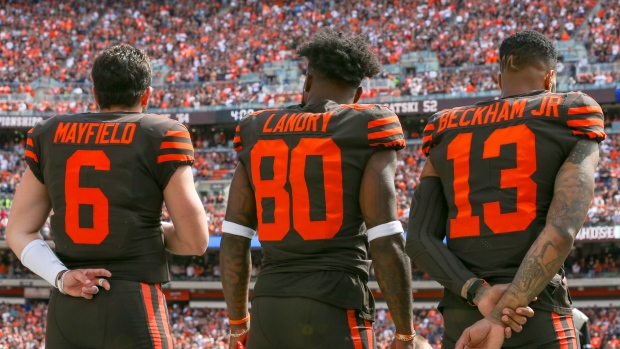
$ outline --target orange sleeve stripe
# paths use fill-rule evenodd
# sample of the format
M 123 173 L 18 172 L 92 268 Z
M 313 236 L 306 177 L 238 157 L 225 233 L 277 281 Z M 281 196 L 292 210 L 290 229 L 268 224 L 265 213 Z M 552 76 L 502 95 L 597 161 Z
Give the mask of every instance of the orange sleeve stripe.
M 242 146 L 238 146 L 240 147 L 236 147 L 235 146 L 234 151 L 238 151 L 237 152 L 241 150 L 242 150 Z
M 423 154 L 426 156 L 428 156 L 430 150 L 430 146 L 426 146 L 428 147 L 424 147 L 422 150 Z
M 373 143 L 369 145 L 372 146 L 377 146 L 382 145 L 386 147 L 397 146 L 405 146 L 406 144 L 405 140 L 404 139 L 400 139 L 398 140 L 389 142 Z
M 586 135 L 590 138 L 594 139 L 595 138 L 601 138 L 605 139 L 606 138 L 606 134 L 603 132 L 597 131 L 587 132 L 575 130 L 573 130 L 573 134 L 578 135 L 582 135 L 582 134 Z
M 432 140 L 432 135 L 427 136 L 423 137 L 422 142 L 424 143 L 428 142 Z
M 166 155 L 162 155 L 158 156 L 158 161 L 157 159 L 158 164 L 165 162 L 172 161 L 193 161 L 194 157 L 190 155 L 184 154 L 164 154 Z
M 35 128 L 31 128 L 28 132 L 28 134 L 29 134 L 33 133 L 34 129 Z
M 241 140 L 240 136 L 235 136 L 233 140 L 233 143 L 240 143 L 241 141 Z
M 31 158 L 36 162 L 38 163 L 38 158 L 36 154 L 30 150 L 26 150 L 25 155 L 26 157 L 30 157 Z
M 161 149 L 183 149 L 192 150 L 194 149 L 192 145 L 193 144 L 178 142 L 162 142 L 160 148 Z
M 34 145 L 32 139 L 28 138 L 27 141 L 27 145 L 34 147 Z
M 569 127 L 578 127 L 597 126 L 604 127 L 604 122 L 602 119 L 594 118 L 588 118 L 590 119 L 578 120 L 569 120 L 567 123 Z
M 368 128 L 372 128 L 389 124 L 399 122 L 399 120 L 397 116 L 391 116 L 391 117 L 375 120 L 369 122 L 368 124 Z
M 398 134 L 402 134 L 403 132 L 402 128 L 401 127 L 397 127 L 391 129 L 369 133 L 368 138 L 369 140 L 373 139 L 377 139 L 387 137 Z
M 424 130 L 425 131 L 433 131 L 435 128 L 434 124 L 432 123 L 428 123 Z
M 603 114 L 603 112 L 600 106 L 583 106 L 581 107 L 569 108 L 568 113 L 568 115 L 577 115 L 581 114 L 598 113 Z
M 190 136 L 189 132 L 185 131 L 169 131 L 164 135 L 167 137 L 180 137 L 184 138 L 191 139 Z
M 367 110 L 372 108 L 376 106 L 376 104 L 343 104 L 339 106 L 342 108 L 349 108 L 357 110 Z
M 236 127 L 235 131 L 238 132 L 240 132 L 240 126 L 239 125 L 237 126 Z

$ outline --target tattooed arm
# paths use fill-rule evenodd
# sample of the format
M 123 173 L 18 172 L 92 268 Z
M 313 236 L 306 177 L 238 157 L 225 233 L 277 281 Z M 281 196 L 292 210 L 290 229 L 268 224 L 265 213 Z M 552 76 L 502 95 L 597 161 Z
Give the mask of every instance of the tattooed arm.
M 510 286 L 500 301 L 489 316 L 490 320 L 497 322 L 501 321 L 503 308 L 515 308 L 529 304 L 548 284 L 561 267 L 572 247 L 575 236 L 583 224 L 593 196 L 594 188 L 594 174 L 599 158 L 597 141 L 584 139 L 576 144 L 556 176 L 553 198 L 548 213 L 545 227 L 524 258 L 518 271 Z
M 239 320 L 245 318 L 248 314 L 248 297 L 251 267 L 250 244 L 252 238 L 238 235 L 224 229 L 220 249 L 220 262 L 222 285 L 229 316 L 230 319 Z M 226 216 L 226 221 L 252 230 L 256 229 L 257 224 L 256 207 L 254 193 L 244 165 L 240 162 L 236 170 L 230 186 Z M 250 328 L 248 323 L 238 325 L 231 325 L 231 332 L 240 333 Z M 237 338 L 230 338 L 231 348 L 236 348 L 236 341 L 244 342 L 245 336 Z
M 411 284 L 411 271 L 410 262 L 404 251 L 404 239 L 401 233 L 392 234 L 370 240 L 370 250 L 374 268 L 378 282 L 389 309 L 398 333 L 403 334 L 411 334 L 413 330 L 413 302 Z M 392 150 L 386 150 L 375 153 L 367 163 L 363 176 L 360 197 L 360 203 L 367 229 L 371 229 L 386 223 L 397 221 L 396 196 L 394 182 L 396 163 L 396 153 Z

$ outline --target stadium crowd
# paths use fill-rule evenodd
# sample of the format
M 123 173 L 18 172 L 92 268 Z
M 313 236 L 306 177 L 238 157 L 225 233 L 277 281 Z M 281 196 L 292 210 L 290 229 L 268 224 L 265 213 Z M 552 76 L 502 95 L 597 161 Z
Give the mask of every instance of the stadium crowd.
M 265 93 L 263 86 L 277 83 L 302 85 L 288 76 L 279 78 L 265 74 L 267 68 L 295 58 L 295 47 L 321 25 L 366 35 L 383 64 L 399 64 L 409 52 L 432 51 L 441 69 L 411 69 L 394 74 L 383 73 L 381 77 L 394 82 L 388 87 L 370 89 L 364 97 L 417 95 L 441 93 L 467 93 L 497 89 L 497 48 L 504 37 L 518 30 L 537 29 L 558 43 L 572 38 L 584 44 L 590 57 L 597 62 L 618 62 L 620 50 L 617 3 L 613 0 L 600 0 L 600 10 L 590 13 L 598 1 L 586 0 L 548 2 L 531 0 L 515 3 L 508 0 L 497 0 L 487 5 L 483 0 L 445 0 L 423 1 L 418 0 L 349 2 L 342 1 L 324 2 L 260 2 L 251 0 L 200 2 L 189 0 L 155 3 L 135 0 L 128 2 L 115 0 L 104 2 L 71 0 L 61 3 L 9 1 L 0 11 L 0 95 L 16 94 L 16 98 L 0 100 L 0 111 L 77 112 L 96 110 L 87 83 L 89 72 L 97 52 L 114 44 L 127 43 L 146 50 L 152 59 L 158 88 L 153 95 L 151 107 L 164 109 L 237 104 L 243 102 L 260 102 L 269 106 L 286 104 L 300 99 L 300 91 L 293 89 Z M 576 75 L 574 69 L 562 65 L 571 75 L 571 83 L 608 83 L 620 80 L 620 72 L 614 71 Z M 66 85 L 46 88 L 39 92 L 31 83 L 51 78 Z M 304 72 L 303 62 L 291 69 Z M 417 63 L 426 63 L 430 58 L 418 58 Z M 33 27 L 33 21 L 41 24 Z

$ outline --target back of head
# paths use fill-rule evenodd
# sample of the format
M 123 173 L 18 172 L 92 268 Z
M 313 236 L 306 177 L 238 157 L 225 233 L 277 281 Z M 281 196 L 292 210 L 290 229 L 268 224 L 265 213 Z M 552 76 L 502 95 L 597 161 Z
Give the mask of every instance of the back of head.
M 377 74 L 381 71 L 381 65 L 376 57 L 371 50 L 368 42 L 366 38 L 362 36 L 352 37 L 346 36 L 340 32 L 336 32 L 326 27 L 322 27 L 316 33 L 312 40 L 300 45 L 297 49 L 297 55 L 308 58 L 308 72 L 319 79 L 324 79 L 337 84 L 345 84 L 355 89 L 359 87 L 362 81 L 366 77 L 371 77 Z
M 131 107 L 137 105 L 145 91 L 150 87 L 152 79 L 152 69 L 148 55 L 143 51 L 126 44 L 123 44 L 112 47 L 101 52 L 95 61 L 92 70 L 92 78 L 95 90 L 96 97 L 100 108 L 109 108 L 113 106 L 122 106 Z
M 543 71 L 555 70 L 557 62 L 557 54 L 553 43 L 542 34 L 533 30 L 526 30 L 509 36 L 502 42 L 499 50 L 500 66 L 500 71 L 503 73 L 507 71 L 521 71 L 531 67 Z

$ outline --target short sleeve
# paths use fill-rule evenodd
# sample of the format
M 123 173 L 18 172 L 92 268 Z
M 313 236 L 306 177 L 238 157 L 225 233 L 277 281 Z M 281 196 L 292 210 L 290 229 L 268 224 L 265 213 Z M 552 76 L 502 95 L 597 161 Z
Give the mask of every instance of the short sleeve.
M 170 179 L 179 166 L 191 166 L 194 161 L 194 150 L 188 130 L 180 124 L 174 124 L 165 134 L 159 148 L 157 159 L 158 177 L 159 183 L 162 189 L 166 187 Z
M 41 157 L 40 154 L 40 143 L 38 138 L 34 134 L 34 127 L 28 131 L 28 135 L 26 149 L 25 154 L 25 159 L 30 169 L 37 179 L 42 183 L 44 183 L 42 172 L 39 161 Z
M 423 136 L 422 141 L 422 150 L 423 154 L 427 157 L 429 156 L 430 149 L 432 148 L 433 144 L 433 137 L 435 130 L 435 124 L 431 121 L 429 121 L 429 122 L 424 129 L 422 135 Z M 434 118 L 430 117 L 432 118 L 428 120 L 434 120 Z
M 596 101 L 586 94 L 579 93 L 574 101 L 569 106 L 567 113 L 567 125 L 572 131 L 575 136 L 582 138 L 586 138 L 593 139 L 599 142 L 605 139 L 606 135 L 604 131 L 604 117 L 602 109 Z
M 233 141 L 233 147 L 236 152 L 238 152 L 242 150 L 243 149 L 242 145 L 241 136 L 241 128 L 240 130 L 241 121 L 237 126 L 235 131 L 235 135 Z
M 369 115 L 368 128 L 368 145 L 371 147 L 399 150 L 405 148 L 406 144 L 402 128 L 398 116 L 389 109 L 385 107 L 375 106 Z

